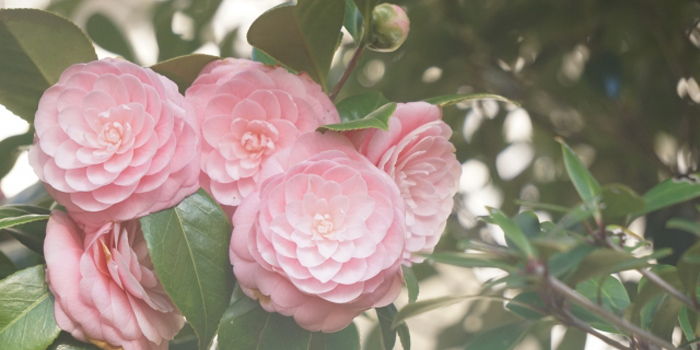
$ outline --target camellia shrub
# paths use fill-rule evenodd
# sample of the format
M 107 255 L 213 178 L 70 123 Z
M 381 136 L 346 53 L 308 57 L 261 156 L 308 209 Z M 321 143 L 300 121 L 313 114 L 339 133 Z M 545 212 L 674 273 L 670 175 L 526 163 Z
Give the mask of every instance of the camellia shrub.
M 600 185 L 565 141 L 558 138 L 567 173 L 582 202 L 572 208 L 542 203 L 523 203 L 523 210 L 512 217 L 493 207 L 482 220 L 503 230 L 507 244 L 473 240 L 450 250 L 435 251 L 453 210 L 462 172 L 451 137 L 453 130 L 442 118 L 444 108 L 488 99 L 516 105 L 497 94 L 457 94 L 397 103 L 372 90 L 335 101 L 365 49 L 388 53 L 400 47 L 409 35 L 409 18 L 401 7 L 372 0 L 301 0 L 265 11 L 252 25 L 247 36 L 254 49 L 253 60 L 197 54 L 178 56 L 146 68 L 121 57 L 98 59 L 89 39 L 72 22 L 44 10 L 0 9 L 0 104 L 31 123 L 29 161 L 48 195 L 47 201 L 0 206 L 0 230 L 41 255 L 37 265 L 21 269 L 0 253 L 0 348 L 13 350 L 66 349 L 142 350 L 171 349 L 361 349 L 361 341 L 354 319 L 376 312 L 382 349 L 412 348 L 406 318 L 472 298 L 497 303 L 513 320 L 478 334 L 463 345 L 469 350 L 514 348 L 529 332 L 559 324 L 568 329 L 562 346 L 580 347 L 580 334 L 589 334 L 618 349 L 694 349 L 700 329 L 696 291 L 700 272 L 700 244 L 688 248 L 675 267 L 654 262 L 670 251 L 639 252 L 648 243 L 626 227 L 633 219 L 700 196 L 700 186 L 694 176 L 666 180 L 641 195 L 622 185 Z M 480 293 L 419 300 L 419 283 L 412 267 L 424 263 L 501 269 L 506 276 L 486 283 Z M 357 46 L 344 72 L 335 80 L 328 77 L 344 26 Z M 636 269 L 643 277 L 632 295 L 615 274 Z M 562 211 L 562 218 L 555 222 L 540 220 L 531 209 Z M 399 311 L 393 304 L 404 287 L 408 290 L 409 303 Z M 675 327 L 683 336 L 671 338 Z

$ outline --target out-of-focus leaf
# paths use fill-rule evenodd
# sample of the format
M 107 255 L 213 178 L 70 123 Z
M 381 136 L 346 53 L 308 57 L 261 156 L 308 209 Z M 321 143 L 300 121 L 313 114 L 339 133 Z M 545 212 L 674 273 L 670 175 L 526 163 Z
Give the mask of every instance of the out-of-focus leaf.
M 681 218 L 670 218 L 666 223 L 666 228 L 671 229 L 678 229 L 686 231 L 700 237 L 700 223 L 693 221 L 688 220 Z
M 379 0 L 353 0 L 358 10 L 363 17 L 363 18 L 367 18 L 367 20 L 371 20 L 371 14 L 374 8 L 379 2 Z
M 391 102 L 384 105 L 370 113 L 363 118 L 341 123 L 324 125 L 317 128 L 317 130 L 322 131 L 326 130 L 339 131 L 360 130 L 358 129 L 377 128 L 387 131 L 389 127 L 388 121 L 396 109 L 397 103 Z
M 0 104 L 4 105 L 7 109 L 31 123 L 38 105 L 38 101 L 46 89 L 57 82 L 60 75 L 65 69 L 74 64 L 97 60 L 93 46 L 82 31 L 70 21 L 45 11 L 33 9 L 0 9 Z
M 396 315 L 393 320 L 392 327 L 397 327 L 402 322 L 411 317 L 433 310 L 455 304 L 459 302 L 476 299 L 500 303 L 507 302 L 517 303 L 522 307 L 527 308 L 529 305 L 513 300 L 498 296 L 486 295 L 466 295 L 468 296 L 446 297 L 441 297 L 433 299 L 424 300 L 409 304 L 403 307 Z
M 170 342 L 168 350 L 187 350 L 196 349 L 198 342 L 196 333 L 189 323 L 185 323 L 184 327 L 178 333 Z
M 678 300 L 668 295 L 664 295 L 661 300 L 658 307 L 650 318 L 649 323 L 649 327 L 652 332 L 663 339 L 671 339 L 672 334 L 676 325 L 676 321 L 683 306 L 683 304 Z
M 237 40 L 239 28 L 237 27 L 226 34 L 219 44 L 220 53 L 221 57 L 237 57 L 238 55 L 235 50 L 235 43 Z
M 477 334 L 466 346 L 465 350 L 493 350 L 497 349 L 502 350 L 509 350 L 514 348 L 522 339 L 532 325 L 532 323 L 526 321 L 524 322 L 518 322 L 509 324 L 499 327 Z
M 39 254 L 43 255 L 43 246 L 46 230 L 46 223 L 45 219 L 48 218 L 49 210 L 41 207 L 26 205 L 8 205 L 4 206 L 0 206 L 0 222 L 5 220 L 10 221 L 17 217 L 23 217 L 40 218 L 40 220 L 29 221 L 22 224 L 0 230 L 0 233 L 7 233 L 11 235 L 21 243 Z
M 625 312 L 627 318 L 634 323 L 645 327 L 649 322 L 653 314 L 646 313 L 646 317 L 642 311 L 646 308 L 650 310 L 648 305 L 665 293 L 661 288 L 647 280 L 646 277 L 642 277 L 638 285 L 638 291 L 631 304 Z M 668 265 L 658 265 L 649 270 L 656 274 L 673 287 L 680 289 L 682 286 L 676 267 Z M 656 305 L 651 305 L 652 308 L 656 308 Z
M 345 0 L 346 4 L 344 26 L 348 32 L 352 37 L 355 45 L 360 45 L 362 37 L 362 32 L 363 18 L 356 5 L 352 0 Z
M 143 231 L 156 272 L 167 293 L 198 334 L 200 349 L 207 349 L 217 330 L 218 321 L 228 305 L 233 287 L 233 275 L 228 256 L 231 227 L 226 215 L 205 191 L 201 190 L 186 198 L 175 207 L 154 213 L 140 219 Z
M 505 307 L 512 312 L 523 318 L 531 320 L 537 320 L 548 315 L 538 311 L 535 309 L 546 310 L 544 303 L 540 297 L 536 292 L 522 292 L 512 299 L 514 300 L 508 303 L 507 303 Z M 531 308 L 524 307 L 520 304 L 526 304 L 531 306 Z
M 220 59 L 219 57 L 202 54 L 193 54 L 189 55 L 176 57 L 159 63 L 150 68 L 175 82 L 178 86 L 180 92 L 184 94 L 187 89 L 197 77 L 202 69 L 208 64 L 213 61 Z
M 681 329 L 682 330 L 686 340 L 689 341 L 696 339 L 695 330 L 695 325 L 691 324 L 690 319 L 688 314 L 688 310 L 686 306 L 683 306 L 679 314 L 678 319 L 679 324 Z M 697 350 L 697 345 L 693 345 L 688 349 L 693 350 Z M 679 347 L 683 348 L 683 343 Z
M 0 252 L 0 279 L 3 279 L 17 271 L 17 268 L 13 262 L 1 251 Z
M 696 289 L 700 272 L 700 241 L 699 241 L 685 251 L 677 262 L 677 267 L 678 275 L 683 286 L 683 291 L 687 294 L 692 294 Z
M 505 236 L 511 240 L 526 256 L 533 257 L 537 255 L 536 252 L 523 232 L 515 223 L 499 210 L 495 208 L 488 208 L 492 218 L 497 225 L 504 231 Z
M 11 136 L 1 140 L 0 143 L 0 162 L 0 180 L 6 176 L 14 166 L 18 157 L 21 154 L 22 148 L 32 144 L 34 132 L 33 128 L 32 128 L 24 134 Z M 0 65 L 2 65 L 2 59 L 0 59 Z
M 499 255 L 487 253 L 471 253 L 449 252 L 443 252 L 439 253 L 434 253 L 428 256 L 434 262 L 469 268 L 474 267 L 493 267 L 502 269 L 506 271 L 515 271 L 517 268 L 513 265 L 508 263 L 504 257 Z
M 346 98 L 335 104 L 342 122 L 347 122 L 362 119 L 386 104 L 391 102 L 383 96 L 380 92 L 372 91 L 366 91 L 366 92 Z
M 694 178 L 672 179 L 667 180 L 657 185 L 644 194 L 643 197 L 646 202 L 646 207 L 642 210 L 634 214 L 640 216 L 657 210 L 700 197 L 700 183 L 695 176 Z
M 627 186 L 619 184 L 614 184 L 610 185 L 607 185 L 602 189 L 601 198 L 599 205 L 601 208 L 604 221 L 609 222 L 613 219 L 623 217 L 640 211 L 644 209 L 646 204 L 643 198 Z
M 247 34 L 248 42 L 277 60 L 295 70 L 307 72 L 327 91 L 327 84 L 326 79 L 340 35 L 340 30 L 343 24 L 345 5 L 344 0 L 329 0 L 323 1 L 299 0 L 296 6 L 286 6 L 274 8 L 264 13 L 253 22 Z
M 598 206 L 598 196 L 601 194 L 602 190 L 601 186 L 588 170 L 579 158 L 567 144 L 562 139 L 557 140 L 560 142 L 565 165 L 567 172 L 573 184 L 583 201 L 587 205 L 589 209 L 597 213 L 599 209 Z
M 312 336 L 315 337 L 321 336 L 325 337 L 325 347 L 314 347 L 309 350 L 361 350 L 359 332 L 355 324 L 351 323 L 349 326 L 342 330 L 334 333 L 313 333 Z
M 46 350 L 103 350 L 92 344 L 79 341 L 71 336 L 70 334 L 65 332 L 61 332 L 60 334 L 54 341 Z
M 538 236 L 541 232 L 540 224 L 537 215 L 533 212 L 529 211 L 525 211 L 518 214 L 512 219 L 515 223 L 527 237 L 531 239 Z
M 50 208 L 53 203 L 55 203 L 52 197 L 47 192 L 43 182 L 39 181 L 29 186 L 17 194 L 11 197 L 0 201 L 4 205 L 31 205 L 46 208 Z
M 419 286 L 417 278 L 412 268 L 404 265 L 402 265 L 402 270 L 404 278 L 404 281 L 408 291 L 409 303 L 415 302 L 417 300 L 419 292 Z
M 261 62 L 262 63 L 268 65 L 279 65 L 280 63 L 276 60 L 264 52 L 254 47 L 252 49 L 251 57 L 253 61 Z
M 561 342 L 555 350 L 584 350 L 585 348 L 587 333 L 581 331 L 572 327 L 568 327 Z
M 457 94 L 438 96 L 426 99 L 423 101 L 442 107 L 447 107 L 451 106 L 455 104 L 467 102 L 471 101 L 486 100 L 494 100 L 509 103 L 518 106 L 519 104 L 513 101 L 499 95 L 493 94 L 487 94 Z
M 91 16 L 87 21 L 86 28 L 87 33 L 92 40 L 98 45 L 107 50 L 117 54 L 130 61 L 135 63 L 135 57 L 131 45 L 124 36 L 119 28 L 106 16 L 98 12 Z
M 397 310 L 393 303 L 385 307 L 375 309 L 378 317 L 382 340 L 385 350 L 393 350 L 396 340 L 397 333 L 399 335 L 400 341 L 404 350 L 410 350 L 410 334 L 408 330 L 408 327 L 405 322 L 394 323 Z
M 595 303 L 616 314 L 621 314 L 630 303 L 630 298 L 623 284 L 617 279 L 609 275 L 602 278 L 590 279 L 576 285 L 576 291 Z
M 549 273 L 556 277 L 561 278 L 578 267 L 582 259 L 588 254 L 597 248 L 584 242 L 566 252 L 553 254 L 548 261 Z
M 647 256 L 639 258 L 625 252 L 608 249 L 597 249 L 587 254 L 578 267 L 569 279 L 570 283 L 575 284 L 588 279 L 621 271 L 646 267 L 650 266 L 649 260 L 670 254 L 670 250 L 665 249 L 657 251 Z
M 23 350 L 29 350 L 44 349 L 49 346 L 60 333 L 60 329 L 56 323 L 54 316 L 54 300 L 45 281 L 45 265 L 38 265 L 17 272 L 0 281 L 0 331 L 0 342 L 4 349 Z

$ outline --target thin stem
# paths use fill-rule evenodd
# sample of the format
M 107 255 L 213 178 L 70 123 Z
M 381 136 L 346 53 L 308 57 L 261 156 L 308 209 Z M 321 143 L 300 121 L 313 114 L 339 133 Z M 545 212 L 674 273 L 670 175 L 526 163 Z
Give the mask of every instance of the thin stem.
M 624 345 L 606 336 L 594 329 L 584 322 L 577 318 L 568 311 L 564 311 L 565 315 L 567 318 L 567 324 L 575 327 L 600 339 L 607 344 L 615 348 L 622 350 L 631 350 L 631 348 Z
M 593 312 L 598 316 L 608 321 L 618 327 L 635 335 L 640 338 L 644 339 L 653 344 L 665 349 L 672 350 L 679 350 L 670 343 L 644 330 L 624 319 L 614 314 L 589 300 L 573 290 L 568 286 L 559 280 L 551 276 L 547 276 L 546 281 L 552 289 L 563 296 L 567 299 L 576 303 L 584 307 Z
M 364 42 L 359 46 L 354 53 L 343 74 L 335 86 L 329 96 L 329 98 L 333 101 L 336 97 L 344 85 L 354 69 L 355 69 L 359 61 L 361 55 L 364 50 L 365 46 Z

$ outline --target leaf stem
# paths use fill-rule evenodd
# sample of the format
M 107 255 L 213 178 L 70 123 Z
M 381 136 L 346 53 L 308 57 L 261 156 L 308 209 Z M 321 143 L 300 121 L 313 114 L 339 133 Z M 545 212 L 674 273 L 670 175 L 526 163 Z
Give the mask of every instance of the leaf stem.
M 333 89 L 329 96 L 332 102 L 336 97 L 359 62 L 359 58 L 364 50 L 365 46 L 364 40 L 354 53 L 343 74 Z

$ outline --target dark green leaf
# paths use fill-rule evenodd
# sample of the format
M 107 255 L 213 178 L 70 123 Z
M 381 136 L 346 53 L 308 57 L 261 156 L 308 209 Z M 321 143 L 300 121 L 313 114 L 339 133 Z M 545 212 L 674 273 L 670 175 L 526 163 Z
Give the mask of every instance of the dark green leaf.
M 572 327 L 568 327 L 561 342 L 555 350 L 584 350 L 585 348 L 587 333 L 581 331 Z
M 677 267 L 678 275 L 683 286 L 683 290 L 687 294 L 691 294 L 695 291 L 700 273 L 700 240 L 684 252 L 677 263 Z
M 49 215 L 45 214 L 27 214 L 22 216 L 1 218 L 0 221 L 0 229 L 4 229 L 25 224 L 36 221 L 44 220 L 48 220 Z
M 523 292 L 514 297 L 512 301 L 506 304 L 506 308 L 512 312 L 526 319 L 536 320 L 548 315 L 538 311 L 535 311 L 536 309 L 545 310 L 546 308 L 544 303 L 537 292 Z M 520 304 L 526 304 L 532 307 L 528 308 L 523 306 Z
M 280 64 L 279 62 L 264 52 L 254 47 L 252 49 L 251 57 L 253 61 L 261 62 L 262 63 L 268 65 L 276 65 Z
M 676 325 L 676 322 L 683 305 L 680 301 L 668 295 L 664 295 L 653 315 L 650 319 L 650 323 L 649 327 L 652 332 L 663 339 L 671 339 L 672 334 Z
M 353 0 L 358 10 L 362 16 L 364 18 L 368 21 L 371 21 L 371 14 L 374 8 L 379 2 L 379 0 Z M 369 22 L 364 24 L 369 27 Z
M 82 31 L 70 21 L 45 11 L 33 9 L 0 9 L 0 104 L 4 105 L 7 109 L 31 123 L 38 105 L 38 101 L 46 89 L 57 82 L 60 75 L 65 69 L 74 64 L 97 60 L 93 46 Z
M 382 342 L 385 350 L 393 350 L 396 342 L 396 336 L 399 335 L 404 350 L 410 350 L 410 335 L 408 331 L 408 328 L 405 322 L 396 322 L 395 317 L 398 312 L 394 304 L 391 304 L 385 307 L 375 309 L 379 320 L 379 324 L 381 331 Z
M 65 332 L 61 332 L 59 336 L 55 340 L 46 350 L 102 350 L 94 345 L 89 343 L 85 343 L 73 338 L 70 334 Z
M 21 243 L 39 254 L 43 255 L 43 247 L 47 221 L 44 219 L 24 223 L 16 226 L 7 228 L 0 230 L 0 233 L 7 233 L 11 235 Z M 45 208 L 27 205 L 7 205 L 5 206 L 0 206 L 0 221 L 11 221 L 16 217 L 22 217 L 27 216 L 35 218 L 40 217 L 47 218 L 50 211 Z
M 187 89 L 197 77 L 202 69 L 209 63 L 221 58 L 215 56 L 200 54 L 192 54 L 190 55 L 180 56 L 159 63 L 151 67 L 156 72 L 165 76 L 175 82 L 178 86 L 180 92 L 184 94 Z
M 195 331 L 189 323 L 185 323 L 184 327 L 179 331 L 175 338 L 170 341 L 169 350 L 187 350 L 196 349 L 198 342 L 197 336 Z
M 473 267 L 493 267 L 502 269 L 506 271 L 515 271 L 516 267 L 508 263 L 503 256 L 487 253 L 470 253 L 448 252 L 444 252 L 440 253 L 433 253 L 428 257 L 435 262 L 457 266 L 470 268 Z
M 688 314 L 688 310 L 686 306 L 683 306 L 679 314 L 678 318 L 679 324 L 687 341 L 690 341 L 696 338 L 695 333 L 695 327 L 691 324 L 690 319 Z M 691 349 L 697 349 L 695 347 Z
M 536 256 L 536 252 L 521 229 L 515 223 L 499 210 L 495 208 L 488 208 L 492 218 L 497 225 L 504 231 L 505 236 L 511 240 L 526 256 L 531 257 Z
M 132 47 L 119 28 L 106 16 L 98 12 L 91 16 L 87 21 L 86 28 L 87 33 L 92 40 L 98 45 L 108 51 L 115 53 L 132 62 L 135 62 L 135 58 Z
M 33 140 L 34 132 L 33 128 L 32 128 L 24 134 L 11 136 L 1 140 L 0 143 L 0 162 L 0 179 L 4 178 L 13 168 L 17 159 L 21 153 L 22 149 L 32 144 Z M 2 60 L 0 58 L 0 65 L 2 64 Z M 0 67 L 0 75 L 2 71 Z M 0 86 L 3 84 L 0 81 Z
M 419 286 L 417 278 L 412 268 L 404 265 L 402 265 L 402 270 L 405 284 L 407 288 L 408 293 L 409 303 L 415 302 L 417 300 L 419 292 Z
M 621 271 L 646 267 L 650 266 L 649 260 L 670 254 L 670 250 L 660 250 L 650 255 L 640 258 L 638 258 L 628 253 L 609 249 L 597 249 L 587 254 L 578 267 L 569 279 L 570 283 L 575 284 L 585 280 Z
M 325 335 L 325 348 L 317 347 L 313 347 L 309 350 L 360 350 L 360 338 L 358 330 L 354 323 L 351 323 L 348 327 L 338 332 L 325 334 L 321 333 L 313 333 L 314 337 L 321 335 Z
M 60 330 L 54 318 L 54 300 L 45 281 L 45 265 L 39 265 L 19 271 L 0 281 L 0 333 L 0 342 L 4 349 L 23 350 L 31 350 L 44 349 L 50 345 L 59 334 Z
M 531 322 L 517 322 L 502 326 L 477 334 L 467 345 L 465 350 L 509 350 L 515 347 L 520 342 L 531 326 Z
M 578 157 L 573 151 L 563 140 L 559 139 L 567 172 L 573 184 L 583 201 L 588 207 L 591 210 L 597 213 L 599 209 L 597 202 L 602 191 L 602 188 Z
M 669 179 L 657 185 L 644 194 L 643 197 L 646 202 L 646 207 L 635 214 L 639 216 L 695 198 L 700 197 L 700 182 L 695 178 L 685 178 L 681 179 Z
M 595 303 L 616 314 L 621 314 L 630 303 L 630 299 L 624 286 L 619 280 L 609 275 L 599 279 L 590 279 L 576 285 L 576 291 Z
M 348 32 L 353 38 L 355 45 L 360 45 L 362 38 L 362 32 L 363 18 L 356 5 L 352 0 L 345 0 L 346 4 L 344 26 Z
M 388 121 L 396 109 L 396 103 L 391 102 L 384 105 L 362 118 L 342 123 L 335 124 L 331 124 L 320 126 L 317 130 L 322 131 L 326 130 L 341 131 L 356 130 L 370 128 L 378 128 L 387 131 L 389 127 Z
M 0 279 L 3 279 L 17 271 L 17 268 L 13 262 L 1 251 L 0 252 Z
M 424 101 L 444 108 L 455 104 L 472 101 L 485 100 L 494 100 L 509 103 L 518 106 L 519 104 L 506 98 L 499 95 L 493 94 L 454 94 L 448 95 L 438 96 L 426 99 Z
M 678 229 L 686 231 L 700 237 L 700 223 L 693 221 L 688 220 L 681 218 L 670 218 L 666 223 L 666 228 L 671 229 Z
M 323 1 L 299 0 L 296 6 L 287 6 L 274 8 L 262 14 L 251 26 L 247 34 L 248 42 L 277 60 L 295 70 L 309 73 L 327 92 L 326 79 L 339 38 L 344 16 L 345 4 L 343 0 L 329 0 Z
M 407 319 L 414 316 L 433 310 L 451 305 L 460 302 L 473 299 L 477 299 L 502 303 L 505 301 L 512 301 L 512 300 L 497 296 L 483 295 L 467 295 L 469 296 L 445 297 L 441 297 L 433 299 L 418 301 L 417 302 L 408 304 L 401 309 L 396 315 L 392 323 L 392 327 L 395 328 Z M 527 307 L 524 303 L 520 305 Z
M 347 122 L 364 118 L 365 117 L 389 102 L 380 92 L 372 91 L 368 91 L 347 98 L 335 104 L 342 122 Z
M 540 224 L 537 215 L 533 212 L 529 211 L 525 211 L 518 214 L 512 219 L 515 223 L 528 238 L 533 238 L 538 236 L 541 232 Z
M 235 57 L 240 56 L 236 52 L 234 47 L 238 37 L 239 28 L 237 27 L 226 34 L 219 44 L 220 53 L 221 57 Z
M 586 243 L 582 243 L 566 252 L 556 253 L 549 258 L 548 265 L 550 274 L 558 278 L 561 278 L 578 267 L 582 259 L 592 251 L 597 248 Z
M 233 274 L 228 255 L 230 238 L 232 229 L 227 217 L 218 205 L 202 189 L 183 200 L 178 206 L 149 215 L 140 219 L 143 231 L 155 269 L 167 293 L 198 334 L 200 349 L 206 349 L 214 336 L 222 313 L 226 310 L 233 287 Z
M 626 313 L 627 317 L 634 323 L 640 325 L 648 325 L 652 314 L 643 311 L 652 310 L 656 308 L 661 297 L 666 292 L 655 284 L 649 282 L 646 277 L 642 277 L 638 285 L 638 291 Z M 676 267 L 668 265 L 658 265 L 649 270 L 656 274 L 673 287 L 681 289 L 682 285 L 678 275 Z M 653 303 L 655 304 L 648 306 Z
M 609 222 L 613 219 L 623 217 L 640 211 L 644 209 L 646 204 L 643 198 L 627 186 L 619 184 L 606 185 L 602 190 L 600 203 L 599 205 L 602 210 L 603 219 L 607 222 Z

